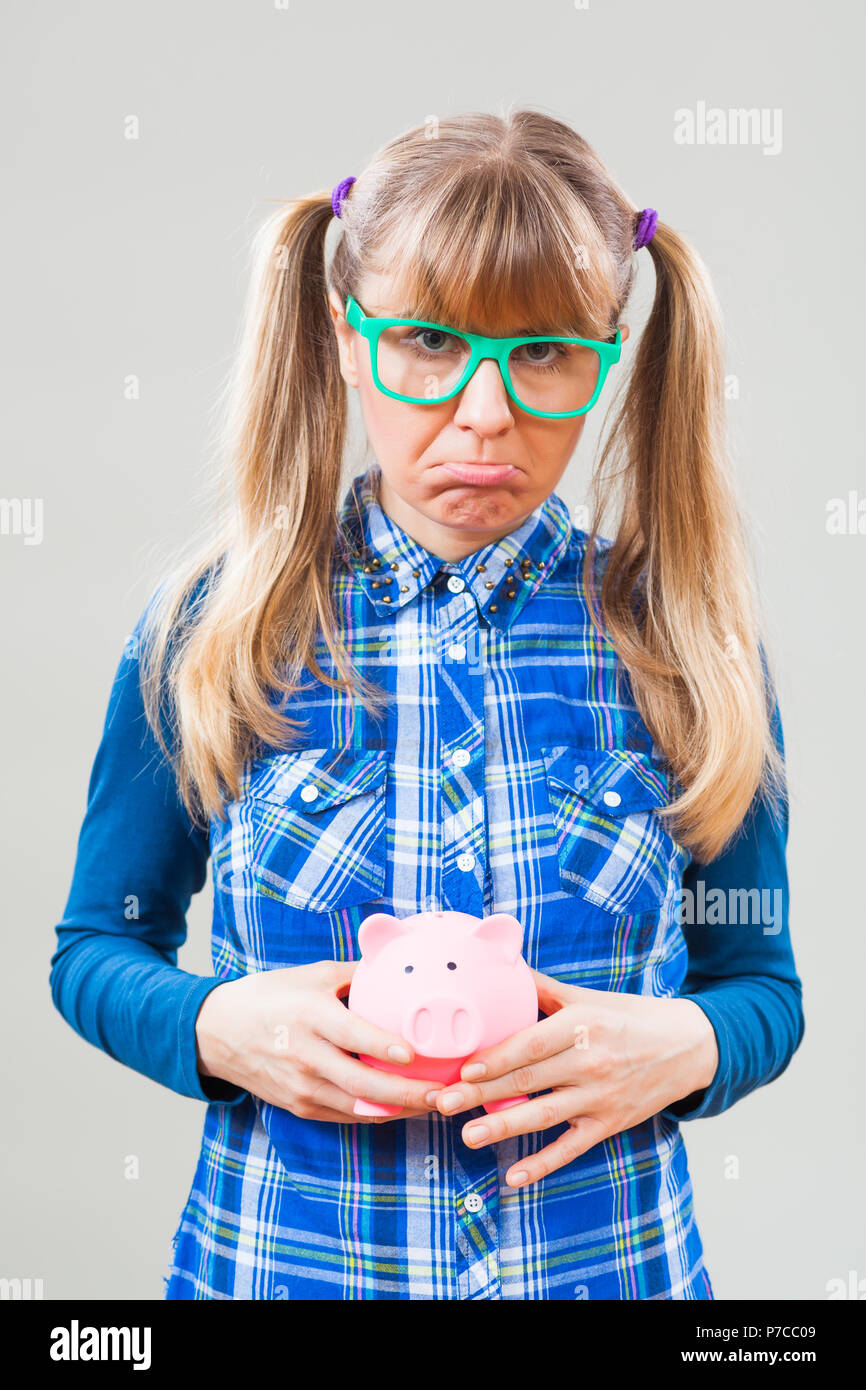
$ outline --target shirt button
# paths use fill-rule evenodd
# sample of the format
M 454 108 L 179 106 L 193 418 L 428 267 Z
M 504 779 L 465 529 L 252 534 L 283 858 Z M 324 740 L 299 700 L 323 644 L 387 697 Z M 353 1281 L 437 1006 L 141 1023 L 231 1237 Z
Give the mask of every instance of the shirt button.
M 482 1211 L 484 1207 L 484 1202 L 481 1196 L 476 1193 L 469 1193 L 465 1198 L 464 1204 L 467 1210 L 472 1213 L 476 1213 Z
M 447 582 L 447 588 L 454 593 L 460 593 L 465 587 L 465 582 L 462 577 L 455 575 L 451 575 Z
M 452 759 L 453 764 L 458 767 L 463 767 L 470 762 L 470 753 L 464 749 L 459 749 L 454 752 Z
M 468 871 L 474 868 L 476 860 L 474 854 L 470 852 L 465 852 L 458 856 L 457 861 L 457 867 L 462 871 Z
M 311 784 L 307 784 L 302 789 L 300 794 L 302 799 L 307 803 L 316 799 L 318 795 L 317 788 Z
M 603 796 L 604 803 L 610 806 L 618 806 L 621 802 L 621 795 L 615 791 L 610 790 L 605 792 Z
M 465 659 L 466 653 L 466 649 L 464 645 L 459 643 L 453 643 L 448 649 L 448 656 L 453 660 L 461 660 Z

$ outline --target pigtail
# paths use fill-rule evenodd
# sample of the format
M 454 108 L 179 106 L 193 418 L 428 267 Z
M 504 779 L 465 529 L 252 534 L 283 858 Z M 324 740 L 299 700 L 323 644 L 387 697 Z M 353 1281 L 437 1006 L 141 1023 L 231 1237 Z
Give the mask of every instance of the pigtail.
M 708 862 L 718 855 L 742 820 L 758 787 L 778 813 L 785 770 L 771 731 L 774 698 L 757 627 L 757 590 L 749 565 L 749 550 L 727 456 L 724 393 L 724 351 L 720 308 L 706 269 L 694 250 L 670 227 L 660 223 L 649 246 L 656 274 L 655 299 L 636 352 L 623 403 L 599 460 L 594 486 L 599 505 L 583 572 L 594 593 L 591 559 L 598 520 L 618 482 L 622 487 L 621 524 L 606 557 L 596 620 L 604 624 L 628 671 L 634 698 L 653 736 L 674 767 L 685 790 L 667 813 L 699 861 Z M 607 464 L 627 461 L 627 467 L 606 473 Z
M 180 565 L 176 584 L 169 583 L 149 635 L 143 667 L 147 716 L 157 732 L 158 706 L 170 701 L 178 734 L 176 768 L 179 785 L 191 815 L 222 814 L 225 796 L 238 797 L 240 765 L 267 745 L 287 747 L 304 728 L 283 711 L 307 670 L 330 688 L 346 691 L 354 722 L 355 693 L 375 711 L 382 705 L 382 693 L 354 670 L 340 638 L 331 580 L 347 421 L 346 394 L 327 302 L 325 236 L 334 216 L 329 193 L 318 193 L 292 202 L 265 221 L 253 242 L 253 266 L 240 345 L 229 385 L 221 442 L 229 473 L 227 512 L 220 537 L 196 566 Z M 314 654 L 319 631 L 332 657 L 337 677 L 324 672 Z M 195 605 L 195 622 L 182 627 L 190 596 L 203 582 L 208 599 Z M 204 574 L 219 564 L 218 581 Z

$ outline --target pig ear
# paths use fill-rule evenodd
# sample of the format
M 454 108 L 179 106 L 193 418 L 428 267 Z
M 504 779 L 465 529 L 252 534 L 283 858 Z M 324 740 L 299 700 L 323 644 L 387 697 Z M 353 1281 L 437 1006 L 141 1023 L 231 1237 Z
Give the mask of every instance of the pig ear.
M 392 915 L 380 912 L 367 917 L 359 927 L 358 940 L 362 955 L 368 961 L 373 960 L 386 945 L 399 936 L 411 934 L 412 928 Z
M 507 914 L 499 914 L 487 918 L 477 923 L 472 929 L 470 934 L 477 939 L 489 942 L 497 947 L 509 963 L 514 964 L 521 952 L 523 937 L 523 928 L 516 918 Z

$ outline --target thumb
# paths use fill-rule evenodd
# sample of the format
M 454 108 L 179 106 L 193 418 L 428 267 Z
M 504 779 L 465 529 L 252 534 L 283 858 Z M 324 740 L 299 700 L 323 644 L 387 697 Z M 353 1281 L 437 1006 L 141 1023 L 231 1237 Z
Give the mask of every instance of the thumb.
M 566 985 L 554 977 L 544 974 L 533 969 L 532 972 L 537 991 L 540 1009 L 547 1015 L 557 1012 L 568 1002 L 572 1002 L 573 987 Z
M 355 961 L 335 961 L 326 963 L 332 968 L 333 980 L 337 997 L 341 998 L 348 993 L 355 972 L 360 963 L 360 959 Z

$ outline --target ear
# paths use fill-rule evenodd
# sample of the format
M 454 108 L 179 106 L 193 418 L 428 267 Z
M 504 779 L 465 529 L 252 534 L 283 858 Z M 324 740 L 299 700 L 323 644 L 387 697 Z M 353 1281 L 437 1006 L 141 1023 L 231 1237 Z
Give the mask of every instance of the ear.
M 335 290 L 331 289 L 328 294 L 328 304 L 332 319 L 336 324 L 341 317 L 344 317 L 344 308 Z
M 516 918 L 507 914 L 498 914 L 480 921 L 471 930 L 470 935 L 494 945 L 509 963 L 514 964 L 521 952 L 523 937 L 523 928 Z
M 357 335 L 347 322 L 345 315 L 345 307 L 340 301 L 335 291 L 331 290 L 328 297 L 328 304 L 338 348 L 340 371 L 347 384 L 357 389 L 358 385 L 357 365 L 355 355 Z
M 358 939 L 363 958 L 369 962 L 375 959 L 382 949 L 399 936 L 412 934 L 412 929 L 403 921 L 387 913 L 375 913 L 364 920 L 359 928 Z

